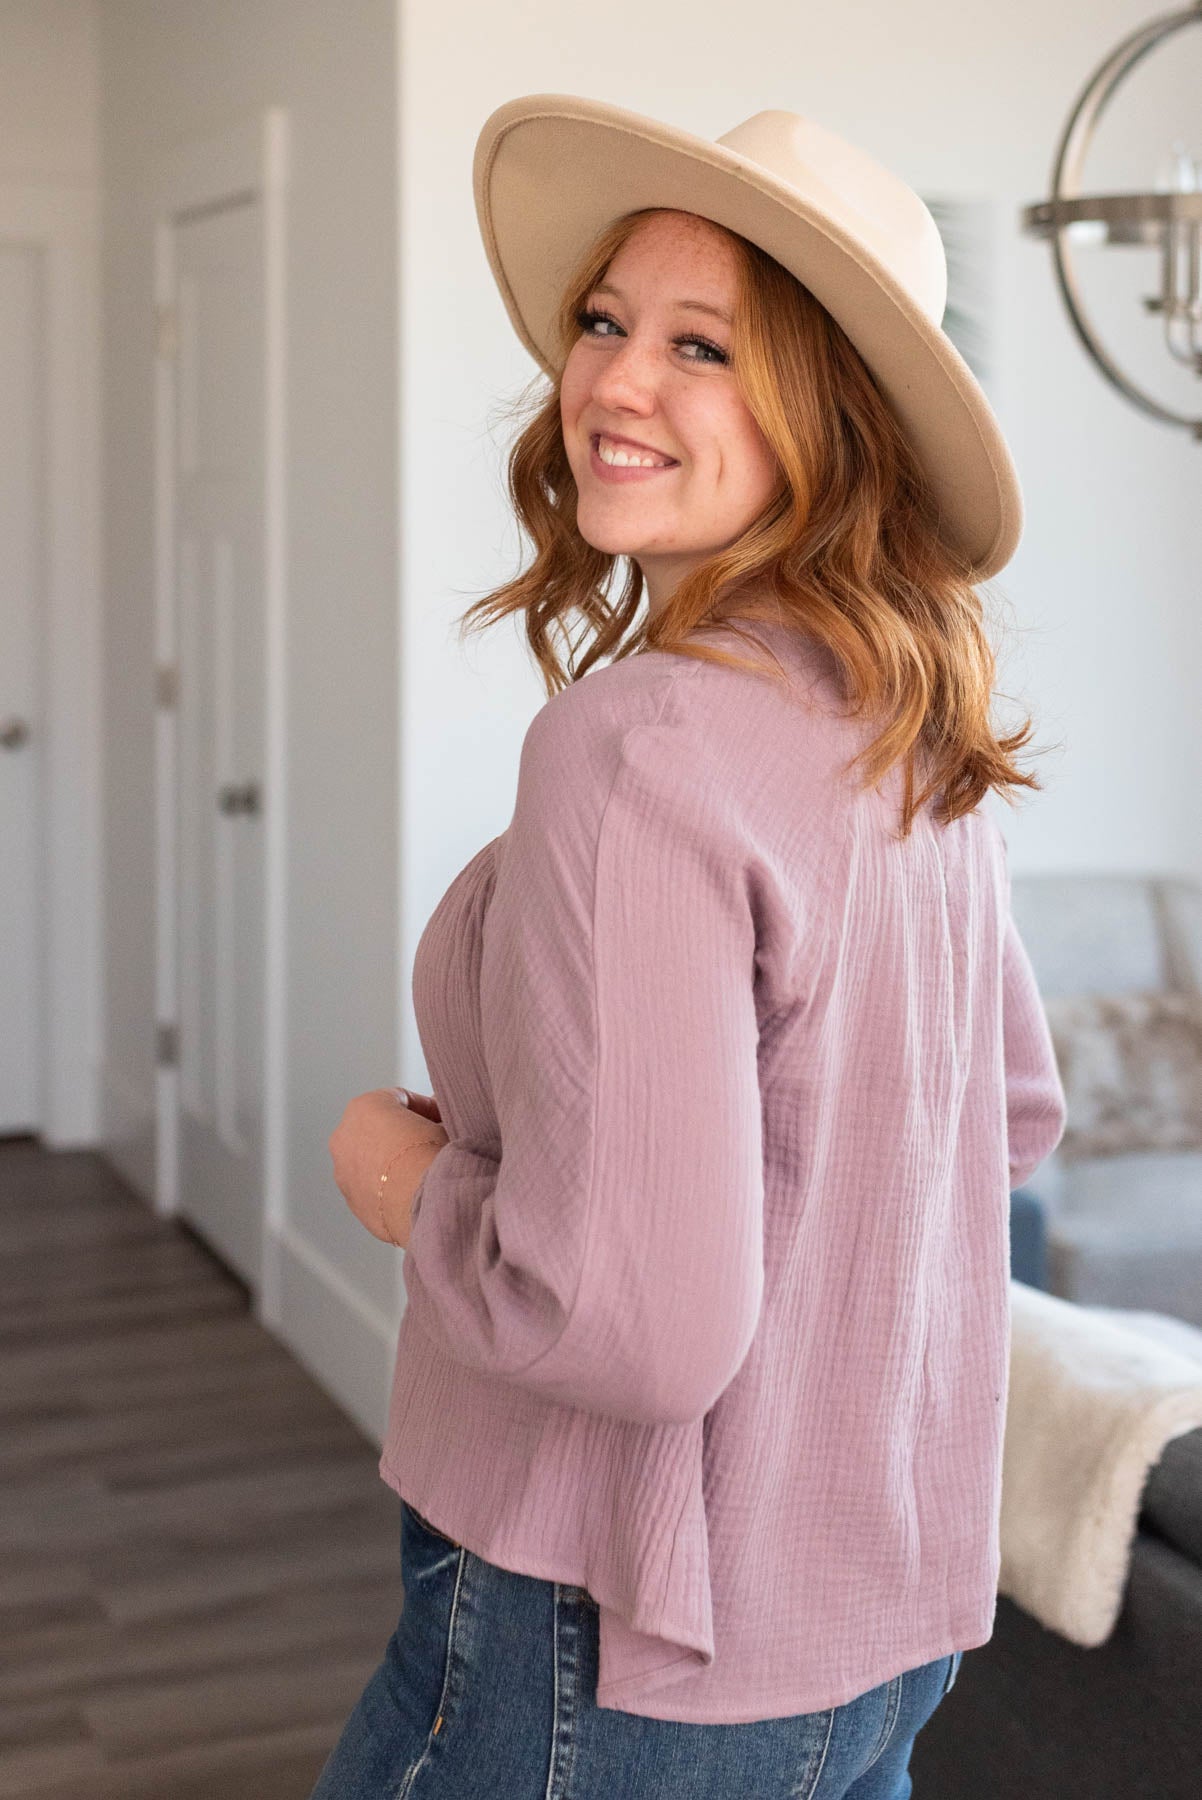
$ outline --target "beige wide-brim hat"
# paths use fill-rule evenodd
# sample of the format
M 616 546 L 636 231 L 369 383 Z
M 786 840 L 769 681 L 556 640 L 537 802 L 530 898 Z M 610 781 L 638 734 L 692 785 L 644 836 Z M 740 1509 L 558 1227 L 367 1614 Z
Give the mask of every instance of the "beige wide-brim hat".
M 996 416 L 969 366 L 941 327 L 947 291 L 947 260 L 937 225 L 922 199 L 887 167 L 813 120 L 785 110 L 760 111 L 714 142 L 615 105 L 573 95 L 537 94 L 508 100 L 489 116 L 478 138 L 472 167 L 475 203 L 486 252 L 513 327 L 546 374 L 557 375 L 553 322 L 569 273 L 600 231 L 622 213 L 651 206 L 695 213 L 743 236 L 775 258 L 810 290 L 848 335 L 896 413 L 932 486 L 946 539 L 970 560 L 973 580 L 985 580 L 1007 564 L 1022 534 L 1023 504 L 1017 472 Z

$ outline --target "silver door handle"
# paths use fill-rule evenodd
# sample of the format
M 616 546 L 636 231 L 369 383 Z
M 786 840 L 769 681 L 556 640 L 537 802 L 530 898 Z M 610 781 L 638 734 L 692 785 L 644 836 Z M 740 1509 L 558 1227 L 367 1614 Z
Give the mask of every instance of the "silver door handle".
M 6 749 L 14 749 L 20 747 L 30 736 L 28 723 L 22 718 L 9 718 L 0 729 L 0 746 Z

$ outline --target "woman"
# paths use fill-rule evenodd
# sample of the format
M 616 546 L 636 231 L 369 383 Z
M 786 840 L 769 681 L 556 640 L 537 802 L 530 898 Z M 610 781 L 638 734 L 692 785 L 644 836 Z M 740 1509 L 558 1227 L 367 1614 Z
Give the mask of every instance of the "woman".
M 339 1187 L 369 1231 L 404 1248 L 405 1309 L 380 1474 L 399 1494 L 405 1609 L 319 1780 L 313 1800 L 412 1795 L 905 1800 L 912 1742 L 994 1620 L 1009 1331 L 1008 1197 L 1060 1140 L 1065 1103 L 1033 974 L 1010 917 L 1004 838 L 979 804 L 990 790 L 1041 785 L 1011 760 L 1031 729 L 999 739 L 988 720 L 994 665 L 973 584 L 1005 563 L 1021 528 L 1018 481 L 985 397 L 940 328 L 946 275 L 937 229 L 917 195 L 854 147 L 790 112 L 761 113 L 715 144 L 594 100 L 534 95 L 494 112 L 476 148 L 476 201 L 489 257 L 515 328 L 552 380 L 511 454 L 510 494 L 537 553 L 529 570 L 469 611 L 485 621 L 520 611 L 550 695 L 524 737 L 512 822 L 454 880 L 425 929 L 413 968 L 415 1011 L 436 1096 L 398 1109 L 394 1089 L 358 1097 L 329 1141 Z M 576 612 L 589 643 L 565 673 L 550 638 Z

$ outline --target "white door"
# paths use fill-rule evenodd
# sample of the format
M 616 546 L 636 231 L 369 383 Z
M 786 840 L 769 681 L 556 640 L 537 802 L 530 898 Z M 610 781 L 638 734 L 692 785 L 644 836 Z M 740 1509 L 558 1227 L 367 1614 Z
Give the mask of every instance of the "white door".
M 179 1140 L 178 1210 L 253 1289 L 259 1288 L 263 1221 L 264 907 L 263 777 L 265 764 L 264 433 L 265 347 L 262 208 L 257 200 L 218 206 L 176 222 L 174 517 L 177 666 L 177 879 Z
M 38 786 L 44 715 L 40 703 L 38 622 L 45 608 L 41 430 L 44 420 L 45 373 L 42 352 L 41 251 L 33 245 L 0 241 L 0 549 L 0 1132 L 34 1131 L 41 1126 L 38 1072 L 41 1058 L 37 870 Z

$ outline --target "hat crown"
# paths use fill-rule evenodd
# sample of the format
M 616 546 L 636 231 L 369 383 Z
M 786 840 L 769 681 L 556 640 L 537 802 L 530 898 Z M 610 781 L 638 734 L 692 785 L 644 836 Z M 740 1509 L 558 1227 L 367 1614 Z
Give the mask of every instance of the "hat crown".
M 936 222 L 921 197 L 898 176 L 858 147 L 811 119 L 779 108 L 758 112 L 716 140 L 718 144 L 759 165 L 836 223 L 882 263 L 937 326 L 941 324 L 946 304 L 947 268 L 945 251 Z

